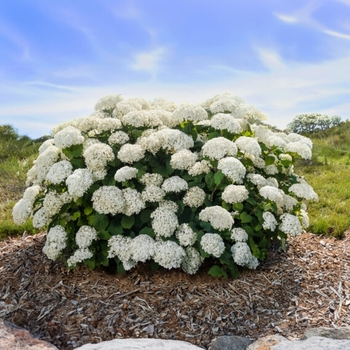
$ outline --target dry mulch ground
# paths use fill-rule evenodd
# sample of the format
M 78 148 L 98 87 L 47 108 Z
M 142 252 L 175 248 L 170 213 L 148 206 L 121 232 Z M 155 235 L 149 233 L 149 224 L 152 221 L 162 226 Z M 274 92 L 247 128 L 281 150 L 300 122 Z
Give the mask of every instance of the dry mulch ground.
M 145 337 L 185 340 L 202 347 L 207 348 L 213 338 L 219 335 L 238 335 L 255 338 L 274 333 L 278 333 L 288 338 L 300 337 L 306 327 L 337 327 L 350 325 L 350 232 L 346 232 L 342 241 L 306 233 L 290 240 L 288 252 L 272 251 L 266 261 L 255 271 L 244 271 L 237 280 L 211 278 L 203 267 L 194 277 L 180 271 L 166 270 L 152 272 L 149 265 L 141 266 L 124 275 L 116 275 L 100 269 L 91 271 L 86 268 L 79 268 L 73 271 L 67 271 L 62 264 L 48 260 L 41 251 L 45 241 L 45 234 L 9 239 L 0 243 L 0 317 L 27 329 L 34 335 L 52 343 L 62 350 L 67 350 L 88 343 L 95 343 L 116 338 Z

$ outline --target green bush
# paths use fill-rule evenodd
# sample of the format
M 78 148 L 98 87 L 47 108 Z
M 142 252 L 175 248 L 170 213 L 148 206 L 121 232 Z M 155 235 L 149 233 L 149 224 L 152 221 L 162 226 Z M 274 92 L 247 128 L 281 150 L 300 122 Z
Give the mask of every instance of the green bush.
M 43 251 L 51 259 L 62 258 L 70 269 L 82 263 L 92 268 L 116 263 L 119 272 L 133 268 L 137 263 L 151 260 L 154 267 L 181 268 L 188 273 L 194 274 L 207 257 L 212 263 L 209 273 L 215 276 L 238 276 L 238 265 L 253 269 L 265 258 L 272 241 L 280 240 L 283 247 L 288 234 L 299 235 L 309 222 L 304 202 L 318 197 L 306 182 L 293 172 L 293 164 L 296 158 L 311 159 L 312 142 L 305 137 L 295 134 L 276 133 L 259 123 L 260 114 L 237 97 L 226 95 L 216 96 L 200 105 L 177 105 L 163 100 L 146 101 L 142 99 L 123 100 L 120 96 L 112 95 L 100 100 L 95 107 L 96 111 L 89 116 L 55 128 L 52 139 L 45 141 L 39 149 L 39 155 L 27 176 L 28 187 L 23 196 L 13 209 L 14 222 L 20 224 L 32 215 L 34 228 L 48 227 L 47 240 Z

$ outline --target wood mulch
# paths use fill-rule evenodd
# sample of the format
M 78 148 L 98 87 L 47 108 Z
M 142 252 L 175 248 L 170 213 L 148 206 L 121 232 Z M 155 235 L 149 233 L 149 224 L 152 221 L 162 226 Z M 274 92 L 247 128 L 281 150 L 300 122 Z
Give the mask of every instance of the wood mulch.
M 41 251 L 46 239 L 45 233 L 0 241 L 0 317 L 27 329 L 34 335 L 52 343 L 62 350 L 67 350 L 88 343 L 95 343 L 116 338 L 145 337 L 185 340 L 206 349 L 214 337 L 221 335 L 239 335 L 254 338 L 278 333 L 288 338 L 300 337 L 306 327 L 337 327 L 350 325 L 350 232 L 346 232 L 342 241 L 306 233 L 289 240 L 288 252 L 271 251 L 266 261 L 255 271 L 244 271 L 237 280 L 211 278 L 204 267 L 195 276 L 187 275 L 179 270 L 160 270 L 152 273 L 150 266 L 145 264 L 124 275 L 117 275 L 102 269 L 91 271 L 85 267 L 68 272 L 61 263 L 48 260 Z

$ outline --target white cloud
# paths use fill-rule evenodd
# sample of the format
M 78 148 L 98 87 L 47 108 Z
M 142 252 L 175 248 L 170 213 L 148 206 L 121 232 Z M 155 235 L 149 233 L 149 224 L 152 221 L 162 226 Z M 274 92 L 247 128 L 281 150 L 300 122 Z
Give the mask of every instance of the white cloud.
M 275 16 L 282 21 L 286 23 L 296 23 L 300 21 L 296 18 L 297 17 L 287 15 L 283 15 L 278 13 L 274 13 Z
M 281 69 L 285 68 L 285 64 L 283 63 L 281 58 L 279 54 L 274 50 L 261 48 L 256 48 L 256 50 L 260 59 L 265 66 L 271 70 Z
M 134 58 L 133 62 L 130 66 L 131 69 L 145 71 L 152 74 L 156 74 L 159 69 L 160 62 L 164 57 L 165 53 L 165 49 L 163 48 L 158 48 L 156 49 L 148 52 L 144 52 L 137 54 Z
M 350 35 L 346 34 L 331 30 L 325 29 L 324 28 L 323 32 L 329 35 L 340 38 L 348 40 L 350 40 Z

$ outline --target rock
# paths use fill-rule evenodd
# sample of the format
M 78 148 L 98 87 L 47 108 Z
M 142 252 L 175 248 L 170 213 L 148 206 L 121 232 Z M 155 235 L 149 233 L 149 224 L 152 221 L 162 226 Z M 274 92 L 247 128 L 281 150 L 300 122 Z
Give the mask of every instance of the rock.
M 31 335 L 28 331 L 22 328 L 17 326 L 10 322 L 0 319 L 0 349 L 13 350 L 19 350 L 17 349 L 26 350 L 59 350 L 55 346 L 45 341 L 40 340 L 33 337 Z
M 288 341 L 286 338 L 280 335 L 276 334 L 277 335 L 269 335 L 261 338 L 256 341 L 247 347 L 247 350 L 271 350 L 273 346 L 277 344 L 282 341 Z
M 302 337 L 301 336 L 301 340 L 304 340 L 314 336 L 324 337 L 328 338 L 337 339 L 350 339 L 350 327 L 332 328 L 322 327 L 318 327 L 320 328 L 310 328 L 306 329 Z
M 130 339 L 115 339 L 110 341 L 106 341 L 96 344 L 86 344 L 82 346 L 74 349 L 77 350 L 199 350 L 203 350 L 202 348 L 198 347 L 187 342 L 174 340 L 153 339 L 149 338 L 132 338 Z
M 288 341 L 282 341 L 276 345 L 271 348 L 271 350 L 350 350 L 350 340 L 344 339 L 334 339 L 316 336 L 313 336 L 304 340 Z
M 218 337 L 214 339 L 211 343 L 209 350 L 245 350 L 248 346 L 254 342 L 255 341 L 248 338 L 237 336 L 218 336 Z

